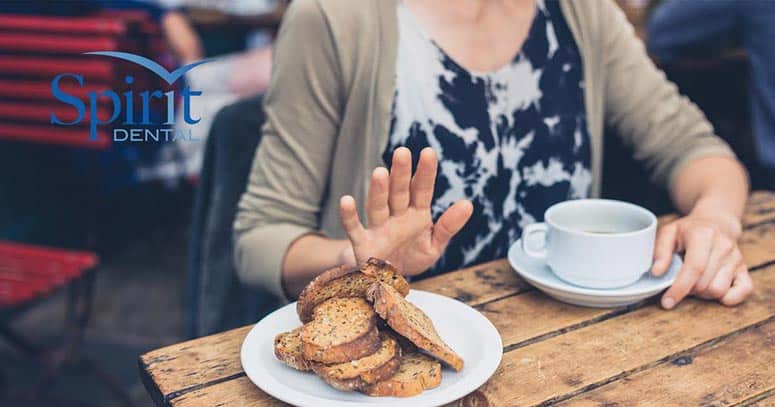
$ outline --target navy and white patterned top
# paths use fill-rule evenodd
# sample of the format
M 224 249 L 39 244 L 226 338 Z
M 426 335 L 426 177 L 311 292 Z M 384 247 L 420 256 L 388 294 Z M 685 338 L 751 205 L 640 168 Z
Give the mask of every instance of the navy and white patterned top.
M 390 165 L 393 149 L 404 145 L 413 152 L 415 160 L 421 148 L 430 146 L 438 153 L 440 165 L 432 207 L 434 220 L 455 201 L 466 198 L 473 202 L 474 213 L 470 221 L 452 241 L 441 259 L 424 277 L 506 256 L 509 245 L 519 238 L 525 225 L 542 220 L 544 211 L 553 204 L 568 199 L 588 197 L 592 178 L 590 167 L 590 144 L 584 104 L 583 69 L 579 51 L 556 1 L 538 1 L 536 14 L 524 45 L 512 61 L 494 72 L 483 73 L 466 70 L 454 61 L 426 35 L 410 11 L 400 3 L 398 7 L 399 33 L 396 85 L 388 144 L 383 156 L 386 165 Z

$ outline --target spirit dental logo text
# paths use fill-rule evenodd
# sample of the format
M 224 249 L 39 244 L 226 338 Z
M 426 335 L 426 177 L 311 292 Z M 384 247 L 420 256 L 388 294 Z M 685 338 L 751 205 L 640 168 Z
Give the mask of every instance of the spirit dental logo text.
M 157 89 L 144 90 L 137 92 L 130 89 L 120 94 L 112 90 L 88 91 L 86 101 L 64 91 L 61 86 L 62 80 L 72 80 L 81 87 L 85 85 L 83 75 L 75 73 L 61 73 L 52 79 L 51 88 L 53 96 L 58 100 L 75 108 L 77 115 L 75 119 L 68 122 L 59 119 L 53 111 L 50 115 L 51 124 L 67 126 L 79 125 L 84 119 L 88 102 L 89 138 L 96 142 L 98 126 L 113 123 L 123 115 L 122 126 L 132 126 L 175 125 L 175 90 L 164 91 Z M 183 66 L 171 72 L 152 60 L 138 55 L 121 52 L 103 51 L 105 52 L 88 52 L 84 54 L 107 56 L 132 62 L 149 70 L 171 85 L 190 70 L 202 64 L 213 61 L 211 59 L 200 61 Z M 188 133 L 177 134 L 172 128 L 160 128 L 152 130 L 147 128 L 117 127 L 113 130 L 113 141 L 146 141 L 150 139 L 157 141 L 175 141 L 181 139 L 197 141 Z M 198 123 L 202 118 L 191 118 L 191 102 L 193 97 L 202 95 L 202 91 L 193 90 L 187 85 L 179 93 L 183 110 L 183 120 L 190 125 Z M 153 123 L 151 119 L 151 99 L 164 100 L 166 107 L 166 120 L 160 123 Z M 99 101 L 104 96 L 112 102 L 112 111 L 107 119 L 101 120 L 98 116 Z M 135 114 L 135 97 L 139 97 L 141 108 L 139 115 Z M 123 81 L 128 85 L 132 85 L 135 79 L 130 75 L 126 75 Z

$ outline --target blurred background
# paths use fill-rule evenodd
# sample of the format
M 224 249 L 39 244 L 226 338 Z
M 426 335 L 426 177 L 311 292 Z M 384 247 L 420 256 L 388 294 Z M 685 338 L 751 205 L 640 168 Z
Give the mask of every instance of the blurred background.
M 260 135 L 261 97 L 270 77 L 272 41 L 287 4 L 284 0 L 10 1 L 0 2 L 0 405 L 71 406 L 151 405 L 137 370 L 137 356 L 151 349 L 258 320 L 261 299 L 222 275 L 232 275 L 230 222 Z M 772 72 L 775 61 L 763 59 L 755 30 L 774 23 L 722 17 L 712 11 L 692 10 L 689 6 L 724 2 L 617 0 L 657 64 L 703 111 L 748 167 L 756 190 L 775 187 L 775 166 L 768 164 L 775 151 L 761 140 L 767 129 L 761 106 L 774 89 L 761 79 L 762 70 Z M 84 100 L 90 90 L 111 89 L 118 93 L 141 88 L 175 92 L 178 105 L 183 86 L 202 91 L 191 115 L 202 120 L 188 129 L 193 140 L 128 142 L 114 142 L 112 131 L 122 120 L 100 127 L 96 141 L 88 138 L 88 118 L 76 126 L 52 126 L 50 113 L 67 122 L 78 118 L 51 94 L 51 80 L 63 71 L 83 74 L 84 85 L 62 81 L 66 91 Z M 612 135 L 606 138 L 603 196 L 637 202 L 660 214 L 672 211 L 665 192 L 650 184 L 644 170 L 629 158 L 631 154 Z M 114 58 L 82 55 L 90 51 L 115 51 L 142 55 L 170 70 L 208 58 L 216 58 L 170 85 L 137 64 Z M 179 124 L 165 124 L 166 104 L 156 100 L 148 104 L 149 130 L 174 129 Z M 107 97 L 97 99 L 96 117 L 107 120 L 113 105 Z M 685 32 L 686 21 L 693 21 L 700 32 Z M 139 96 L 130 104 L 140 113 Z

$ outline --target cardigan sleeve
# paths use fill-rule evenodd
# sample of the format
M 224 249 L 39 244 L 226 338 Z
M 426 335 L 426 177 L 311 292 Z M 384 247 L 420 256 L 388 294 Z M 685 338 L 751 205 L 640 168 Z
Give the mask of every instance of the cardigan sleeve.
M 624 144 L 633 150 L 635 159 L 642 162 L 650 172 L 653 180 L 667 188 L 671 187 L 678 173 L 694 159 L 707 156 L 719 156 L 734 157 L 734 153 L 725 142 L 714 134 L 713 128 L 698 107 L 678 92 L 677 86 L 667 80 L 663 72 L 656 67 L 647 54 L 643 44 L 636 36 L 632 27 L 621 10 L 611 0 L 602 0 L 600 20 L 606 23 L 600 34 L 603 42 L 603 55 L 606 73 L 604 80 L 605 100 L 604 104 L 606 124 L 614 129 L 623 140 Z
M 264 101 L 266 121 L 262 129 L 262 139 L 255 155 L 247 186 L 238 206 L 234 227 L 234 258 L 238 276 L 243 283 L 267 290 L 281 298 L 285 298 L 281 275 L 281 269 L 285 253 L 292 242 L 303 235 L 317 231 L 321 204 L 329 175 L 332 152 L 339 126 L 342 102 L 340 69 L 330 27 L 316 0 L 297 0 L 292 2 L 287 11 L 277 38 L 273 57 L 272 76 Z

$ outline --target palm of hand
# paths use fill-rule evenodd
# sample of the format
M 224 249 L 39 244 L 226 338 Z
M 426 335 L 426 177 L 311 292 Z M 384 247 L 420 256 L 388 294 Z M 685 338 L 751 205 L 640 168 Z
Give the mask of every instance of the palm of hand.
M 429 212 L 412 209 L 397 217 L 393 217 L 384 224 L 367 230 L 365 238 L 353 245 L 356 261 L 361 262 L 373 256 L 382 258 L 392 263 L 406 275 L 416 275 L 431 267 L 441 254 L 432 243 L 433 222 Z
M 417 275 L 431 267 L 440 257 L 452 236 L 460 230 L 471 215 L 472 205 L 467 201 L 458 202 L 445 211 L 434 225 L 430 211 L 437 166 L 435 155 L 431 149 L 426 149 L 421 152 L 415 176 L 411 177 L 411 154 L 407 148 L 399 148 L 394 153 L 390 173 L 384 168 L 377 168 L 373 173 L 366 206 L 369 227 L 365 228 L 359 220 L 354 199 L 348 196 L 343 197 L 340 203 L 340 212 L 342 223 L 351 243 L 355 261 L 360 263 L 372 256 L 390 261 L 405 275 Z

